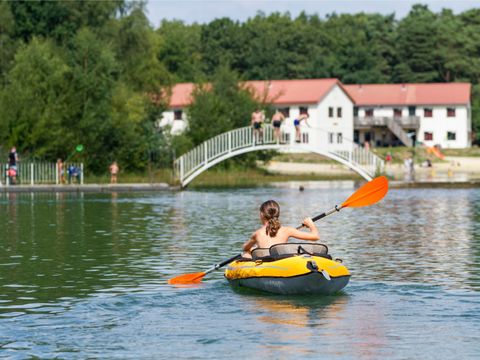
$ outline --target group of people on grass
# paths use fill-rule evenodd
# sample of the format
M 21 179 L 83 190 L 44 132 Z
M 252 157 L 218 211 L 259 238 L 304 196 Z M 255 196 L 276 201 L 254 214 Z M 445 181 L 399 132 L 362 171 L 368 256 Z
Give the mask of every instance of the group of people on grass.
M 265 114 L 259 107 L 251 114 L 251 124 L 254 132 L 253 134 L 255 143 L 263 143 L 263 125 L 265 122 Z M 274 131 L 274 138 L 277 143 L 283 143 L 281 136 L 281 131 L 280 131 L 282 123 L 285 121 L 285 116 L 278 108 L 273 115 L 271 119 L 271 123 L 273 127 Z M 309 117 L 308 112 L 301 112 L 298 117 L 295 118 L 293 124 L 295 128 L 295 141 L 299 144 L 301 141 L 301 136 L 300 125 L 302 121 L 306 121 Z

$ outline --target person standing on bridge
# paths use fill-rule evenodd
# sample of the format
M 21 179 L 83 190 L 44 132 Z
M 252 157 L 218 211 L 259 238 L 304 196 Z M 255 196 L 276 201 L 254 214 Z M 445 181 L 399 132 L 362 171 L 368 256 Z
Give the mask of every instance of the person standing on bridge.
M 309 116 L 308 112 L 303 112 L 296 118 L 294 120 L 294 124 L 296 136 L 296 142 L 299 143 L 301 142 L 301 136 L 300 125 L 301 121 L 306 121 L 309 117 Z
M 274 130 L 274 134 L 277 144 L 281 141 L 280 136 L 280 131 L 281 125 L 285 118 L 283 114 L 277 109 L 275 113 L 272 117 L 272 123 Z
M 258 142 L 263 142 L 263 131 L 262 127 L 264 119 L 264 115 L 261 111 L 260 108 L 256 108 L 256 109 L 252 114 L 251 118 L 251 122 L 253 129 L 253 133 L 255 144 Z

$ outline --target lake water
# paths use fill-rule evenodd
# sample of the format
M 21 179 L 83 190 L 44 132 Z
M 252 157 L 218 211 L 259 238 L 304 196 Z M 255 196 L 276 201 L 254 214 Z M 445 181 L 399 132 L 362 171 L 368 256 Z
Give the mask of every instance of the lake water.
M 309 296 L 281 296 L 231 290 L 221 271 L 207 275 L 202 285 L 181 288 L 167 285 L 166 280 L 175 275 L 203 270 L 239 252 L 241 245 L 258 225 L 258 205 L 271 197 L 282 205 L 282 223 L 296 226 L 303 217 L 316 215 L 343 201 L 354 191 L 352 182 L 310 184 L 302 193 L 296 186 L 262 188 L 126 194 L 0 194 L 0 359 L 46 358 L 77 359 L 91 358 L 146 359 L 258 358 L 395 359 L 478 359 L 480 355 L 480 189 L 416 189 L 392 190 L 380 204 L 366 208 L 346 209 L 318 223 L 323 243 L 328 245 L 333 256 L 342 258 L 353 275 L 343 293 L 331 297 Z

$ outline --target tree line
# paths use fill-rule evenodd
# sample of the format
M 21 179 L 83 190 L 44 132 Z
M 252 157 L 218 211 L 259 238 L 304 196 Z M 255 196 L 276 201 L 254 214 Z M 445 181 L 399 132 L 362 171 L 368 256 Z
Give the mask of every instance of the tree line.
M 466 81 L 473 84 L 472 112 L 475 132 L 480 134 L 480 8 L 456 14 L 447 8 L 435 14 L 424 5 L 414 5 L 407 16 L 397 20 L 394 15 L 368 14 L 333 14 L 323 17 L 302 13 L 296 18 L 287 13 L 258 14 L 244 22 L 223 18 L 204 24 L 186 24 L 180 21 L 162 21 L 156 29 L 147 20 L 144 3 L 123 0 L 97 1 L 2 1 L 0 5 L 0 145 L 4 150 L 13 145 L 28 158 L 53 161 L 58 157 L 65 158 L 79 142 L 85 146 L 85 152 L 78 154 L 92 172 L 102 172 L 114 158 L 126 169 L 142 170 L 152 158 L 168 167 L 173 156 L 217 133 L 248 122 L 248 112 L 257 105 L 246 92 L 234 84 L 239 80 L 292 79 L 335 77 L 345 83 L 438 82 Z M 209 91 L 200 85 L 196 91 L 194 104 L 187 110 L 192 121 L 190 131 L 178 138 L 172 138 L 155 128 L 155 122 L 166 107 L 169 90 L 176 82 L 214 83 L 219 91 Z

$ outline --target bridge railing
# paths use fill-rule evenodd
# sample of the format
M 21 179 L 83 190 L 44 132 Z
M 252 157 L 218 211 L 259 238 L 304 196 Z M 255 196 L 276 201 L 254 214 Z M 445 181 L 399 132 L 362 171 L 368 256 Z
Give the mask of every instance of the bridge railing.
M 352 164 L 363 169 L 373 176 L 379 167 L 383 167 L 383 161 L 369 150 L 360 147 L 340 133 L 333 133 L 319 128 L 301 127 L 300 139 L 297 139 L 294 127 L 282 127 L 279 139 L 275 135 L 275 129 L 270 125 L 264 125 L 260 133 L 255 131 L 250 127 L 239 128 L 223 133 L 212 138 L 199 145 L 177 159 L 174 163 L 174 170 L 181 183 L 187 178 L 210 163 L 222 157 L 229 157 L 228 153 L 237 152 L 243 148 L 274 149 L 287 149 L 301 152 L 313 150 L 324 153 L 337 160 L 341 159 L 345 163 Z
M 18 162 L 16 168 L 16 184 L 21 185 L 53 184 L 61 184 L 63 179 L 67 182 L 73 180 L 83 185 L 83 163 L 67 163 L 63 164 L 63 177 L 60 173 L 56 163 L 40 162 Z M 8 164 L 0 163 L 0 183 L 3 185 L 12 185 L 12 179 L 9 175 L 8 170 L 9 169 Z M 75 169 L 75 172 L 69 175 L 68 170 L 72 165 Z

